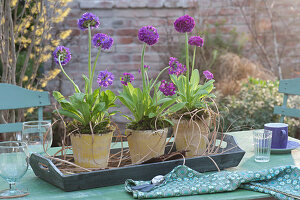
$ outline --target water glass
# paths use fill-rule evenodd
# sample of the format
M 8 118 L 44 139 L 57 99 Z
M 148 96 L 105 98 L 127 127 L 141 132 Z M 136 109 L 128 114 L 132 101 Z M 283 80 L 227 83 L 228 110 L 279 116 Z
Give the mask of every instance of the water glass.
M 48 121 L 29 121 L 23 123 L 22 136 L 22 141 L 27 143 L 29 153 L 41 153 L 45 152 L 51 147 L 53 138 L 51 123 Z
M 268 130 L 254 130 L 253 133 L 254 150 L 255 156 L 255 161 L 258 162 L 269 162 L 270 158 L 271 145 L 272 137 L 272 131 Z
M 29 156 L 26 143 L 17 141 L 8 141 L 6 142 L 0 142 L 0 176 L 7 181 L 9 185 L 9 189 L 0 192 L 0 199 L 2 198 L 6 198 L 19 197 L 27 195 L 28 193 L 15 188 L 15 183 L 22 178 L 25 174 L 28 168 L 28 162 Z

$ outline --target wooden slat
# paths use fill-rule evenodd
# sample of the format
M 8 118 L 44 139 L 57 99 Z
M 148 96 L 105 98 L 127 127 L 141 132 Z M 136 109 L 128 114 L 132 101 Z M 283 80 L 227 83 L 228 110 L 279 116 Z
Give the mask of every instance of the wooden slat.
M 18 132 L 22 131 L 22 128 L 23 122 L 19 122 L 21 123 L 16 123 L 4 124 L 0 124 L 0 133 Z
M 0 110 L 16 109 L 33 107 L 37 107 L 50 105 L 49 94 L 48 92 L 34 91 L 19 87 L 19 86 L 4 83 L 0 83 Z
M 294 95 L 300 95 L 300 78 L 295 78 L 297 79 L 285 79 L 280 81 L 279 87 L 279 91 L 280 93 L 284 93 Z
M 276 114 L 280 114 L 286 116 L 295 117 L 299 117 L 300 119 L 300 110 L 298 109 L 287 108 L 285 107 L 275 106 L 274 109 L 274 113 Z

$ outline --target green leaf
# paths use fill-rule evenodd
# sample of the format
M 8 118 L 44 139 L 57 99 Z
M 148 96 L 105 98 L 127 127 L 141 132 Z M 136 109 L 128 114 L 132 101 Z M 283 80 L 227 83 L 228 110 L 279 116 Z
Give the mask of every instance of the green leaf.
M 159 109 L 157 113 L 159 113 L 157 115 L 161 113 L 167 108 L 176 102 L 176 99 L 172 99 L 172 100 L 165 102 Z
M 197 89 L 195 88 L 199 85 L 200 79 L 199 73 L 198 69 L 194 69 L 191 75 L 191 79 L 190 82 L 192 86 L 191 90 L 192 88 L 192 90 Z
M 53 91 L 53 93 L 52 94 L 55 99 L 59 102 L 62 100 L 66 99 L 65 98 L 61 93 L 57 91 Z
M 121 111 L 113 111 L 108 114 L 111 116 L 112 116 Z
M 72 112 L 66 110 L 60 109 L 57 111 L 62 115 L 69 117 L 78 121 L 82 123 L 83 124 L 85 124 L 85 121 L 80 117 Z
M 167 98 L 159 99 L 155 104 L 154 102 L 153 106 L 157 106 L 162 104 L 168 101 L 172 100 L 172 98 L 166 97 Z
M 170 120 L 166 118 L 163 120 L 169 122 L 173 127 L 174 125 L 174 123 Z
M 86 77 L 83 73 L 82 76 L 85 82 L 85 91 L 88 95 L 89 91 L 89 88 L 88 90 L 89 86 L 89 79 L 90 78 Z
M 132 118 L 126 115 L 120 115 L 131 121 L 134 121 Z
M 170 107 L 164 115 L 167 114 L 171 114 L 176 112 L 182 109 L 185 105 L 185 103 L 178 103 Z
M 97 104 L 94 106 L 94 108 L 92 112 L 92 116 L 93 116 L 99 113 L 104 111 L 105 109 L 105 103 L 103 102 L 101 102 Z
M 151 112 L 152 113 L 149 113 L 148 117 L 151 118 L 156 117 L 156 114 Z

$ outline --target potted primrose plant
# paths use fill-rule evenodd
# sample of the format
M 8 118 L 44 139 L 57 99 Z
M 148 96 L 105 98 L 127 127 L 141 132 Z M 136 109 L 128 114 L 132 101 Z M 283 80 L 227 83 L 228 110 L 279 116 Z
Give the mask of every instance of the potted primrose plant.
M 158 82 L 158 78 L 168 67 L 164 68 L 154 80 L 149 78 L 148 74 L 149 66 L 144 65 L 144 56 L 147 45 L 151 46 L 158 42 L 159 36 L 155 27 L 149 26 L 143 26 L 138 33 L 138 37 L 140 41 L 144 42 L 141 58 L 141 63 L 139 71 L 142 77 L 142 88 L 134 87 L 131 83 L 134 79 L 133 75 L 125 72 L 121 78 L 121 82 L 123 85 L 123 91 L 119 93 L 118 97 L 121 102 L 132 112 L 133 118 L 126 116 L 125 117 L 130 120 L 125 131 L 128 141 L 132 163 L 139 163 L 148 159 L 159 156 L 164 154 L 168 129 L 172 123 L 167 117 L 168 115 L 177 111 L 183 108 L 184 103 L 179 103 L 175 104 L 176 100 L 175 89 L 174 84 L 163 81 L 162 83 Z
M 195 21 L 192 17 L 185 15 L 175 20 L 174 27 L 176 31 L 185 34 L 185 50 L 186 66 L 179 62 L 177 58 L 171 57 L 169 63 L 169 70 L 170 78 L 177 88 L 177 102 L 186 104 L 186 105 L 173 116 L 175 144 L 177 150 L 187 150 L 186 156 L 190 157 L 202 155 L 206 150 L 208 143 L 208 138 L 210 119 L 211 114 L 210 113 L 208 98 L 215 97 L 211 92 L 214 87 L 213 74 L 207 70 L 203 72 L 206 79 L 204 85 L 200 84 L 200 77 L 198 69 L 194 69 L 195 60 L 197 47 L 203 47 L 204 39 L 199 36 L 193 36 L 188 39 L 188 33 L 192 31 L 195 25 Z M 192 65 L 191 70 L 189 64 L 189 45 L 194 46 Z
M 83 31 L 88 30 L 88 43 L 89 47 L 88 62 L 88 77 L 83 74 L 82 76 L 85 82 L 85 86 L 84 91 L 80 91 L 79 87 L 75 83 L 67 74 L 62 66 L 67 64 L 71 58 L 71 54 L 68 48 L 61 46 L 57 47 L 53 54 L 55 62 L 59 65 L 62 71 L 74 86 L 75 93 L 67 99 L 60 92 L 56 91 L 53 92 L 53 96 L 59 103 L 61 107 L 58 111 L 61 115 L 74 119 L 67 124 L 67 130 L 70 135 L 75 163 L 82 167 L 91 168 L 105 168 L 107 167 L 114 127 L 110 121 L 110 116 L 116 113 L 114 112 L 108 112 L 109 108 L 116 106 L 115 104 L 116 96 L 112 91 L 103 89 L 113 84 L 114 75 L 106 70 L 99 73 L 97 80 L 99 87 L 93 91 L 92 87 L 96 64 L 101 51 L 102 50 L 110 49 L 113 43 L 113 39 L 108 35 L 101 33 L 97 33 L 91 38 L 91 29 L 97 28 L 100 25 L 99 18 L 91 13 L 84 13 L 78 21 L 78 27 Z M 98 52 L 92 67 L 91 56 L 91 49 L 92 43 L 98 50 Z

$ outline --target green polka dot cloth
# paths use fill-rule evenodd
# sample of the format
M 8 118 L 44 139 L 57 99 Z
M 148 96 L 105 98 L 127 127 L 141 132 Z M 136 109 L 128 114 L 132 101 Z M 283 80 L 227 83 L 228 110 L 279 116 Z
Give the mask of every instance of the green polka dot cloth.
M 154 187 L 148 192 L 142 192 L 139 190 L 133 190 L 131 187 L 150 183 L 150 181 L 136 181 L 129 179 L 125 181 L 125 190 L 132 193 L 134 198 L 142 199 L 149 198 L 156 198 L 180 196 L 192 195 L 221 192 L 237 190 L 235 189 L 240 188 L 271 194 L 274 198 L 285 200 L 300 199 L 300 169 L 293 166 L 285 166 L 259 171 L 247 171 L 235 172 L 223 171 L 210 174 L 203 174 L 193 170 L 186 166 L 180 165 L 173 169 L 171 172 L 166 175 L 163 183 Z

